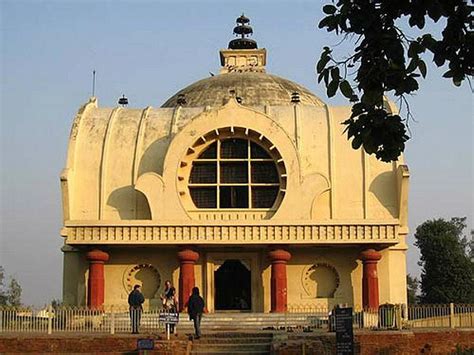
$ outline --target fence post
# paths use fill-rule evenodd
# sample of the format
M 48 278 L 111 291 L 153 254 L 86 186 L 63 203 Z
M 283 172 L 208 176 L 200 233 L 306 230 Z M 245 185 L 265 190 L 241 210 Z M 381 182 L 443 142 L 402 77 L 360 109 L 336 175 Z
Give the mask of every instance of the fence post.
M 401 330 L 402 328 L 402 310 L 403 304 L 397 304 L 395 309 L 396 323 L 396 328 L 397 330 Z
M 49 336 L 50 335 L 52 334 L 53 318 L 53 312 L 51 303 L 48 307 L 48 328 L 47 332 Z
M 450 328 L 455 328 L 455 320 L 454 307 L 454 303 L 450 303 L 449 306 L 450 307 L 449 316 Z
M 110 332 L 112 335 L 115 334 L 115 314 L 113 304 L 110 309 L 111 315 L 111 319 Z

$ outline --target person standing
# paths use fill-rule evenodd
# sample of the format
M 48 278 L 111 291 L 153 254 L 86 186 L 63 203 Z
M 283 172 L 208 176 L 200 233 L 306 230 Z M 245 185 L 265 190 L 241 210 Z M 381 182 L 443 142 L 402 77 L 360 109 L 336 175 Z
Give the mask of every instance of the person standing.
M 171 282 L 166 280 L 165 285 L 165 292 L 163 298 L 162 296 L 163 304 L 163 309 L 168 313 L 178 313 L 178 299 L 176 294 L 176 290 L 175 288 L 171 286 Z M 177 337 L 177 333 L 175 330 L 175 325 L 173 324 L 166 324 L 169 329 L 170 333 L 174 333 Z
M 170 280 L 166 280 L 164 284 L 165 285 L 164 292 L 160 297 L 163 303 L 164 308 L 166 305 L 166 300 L 170 297 L 170 293 L 171 291 L 172 285 Z
M 144 297 L 140 290 L 141 285 L 135 285 L 132 292 L 131 291 L 128 297 L 128 300 L 132 330 L 132 334 L 139 334 L 139 329 L 141 318 L 141 314 L 143 309 L 142 305 L 144 302 Z
M 201 335 L 200 325 L 205 304 L 203 298 L 199 294 L 199 287 L 194 287 L 188 301 L 188 313 L 191 321 L 193 320 L 196 338 L 199 339 Z

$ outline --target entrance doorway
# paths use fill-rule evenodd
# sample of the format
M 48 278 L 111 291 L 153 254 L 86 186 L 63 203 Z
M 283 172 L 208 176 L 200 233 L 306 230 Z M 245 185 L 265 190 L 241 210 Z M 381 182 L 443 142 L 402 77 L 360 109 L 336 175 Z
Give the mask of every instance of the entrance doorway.
M 247 311 L 251 310 L 251 273 L 243 263 L 239 260 L 227 260 L 214 272 L 215 288 L 215 310 L 232 310 Z

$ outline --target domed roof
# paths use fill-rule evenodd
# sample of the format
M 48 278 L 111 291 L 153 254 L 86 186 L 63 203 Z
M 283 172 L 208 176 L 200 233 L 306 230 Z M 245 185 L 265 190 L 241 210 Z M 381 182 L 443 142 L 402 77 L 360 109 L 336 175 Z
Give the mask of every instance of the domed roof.
M 291 97 L 294 92 L 298 92 L 302 104 L 317 106 L 322 106 L 323 102 L 316 96 L 307 89 L 300 85 L 277 76 L 261 72 L 231 72 L 206 78 L 196 82 L 179 91 L 165 102 L 161 107 L 176 107 L 178 104 L 178 96 L 182 99 L 184 94 L 185 107 L 201 107 L 208 106 L 215 107 L 223 105 L 229 100 L 231 90 L 235 91 L 235 95 L 242 99 L 242 104 L 246 106 L 259 106 L 268 105 L 272 106 L 287 105 L 291 105 Z

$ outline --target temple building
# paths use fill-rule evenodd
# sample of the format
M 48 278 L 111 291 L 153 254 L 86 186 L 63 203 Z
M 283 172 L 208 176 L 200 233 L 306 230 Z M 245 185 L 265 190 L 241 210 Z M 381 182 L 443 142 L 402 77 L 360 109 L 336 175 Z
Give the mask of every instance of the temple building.
M 341 123 L 350 116 L 351 106 L 331 107 L 301 85 L 266 72 L 267 51 L 248 36 L 253 32 L 247 17 L 241 15 L 234 30 L 238 37 L 220 52 L 220 73 L 195 82 L 173 95 L 159 108 L 100 107 L 95 96 L 80 108 L 72 124 L 66 164 L 61 176 L 64 221 L 62 230 L 64 261 L 63 301 L 67 304 L 94 307 L 127 304 L 127 295 L 135 284 L 142 284 L 146 307 L 160 307 L 165 279 L 176 285 L 182 309 L 194 285 L 199 287 L 210 312 L 223 311 L 282 312 L 304 306 L 331 308 L 338 303 L 373 308 L 383 303 L 406 303 L 406 258 L 408 170 L 403 161 L 384 163 L 360 150 L 353 150 Z M 393 103 L 386 101 L 387 110 L 396 111 Z

